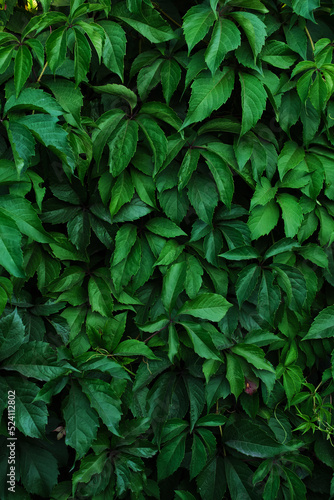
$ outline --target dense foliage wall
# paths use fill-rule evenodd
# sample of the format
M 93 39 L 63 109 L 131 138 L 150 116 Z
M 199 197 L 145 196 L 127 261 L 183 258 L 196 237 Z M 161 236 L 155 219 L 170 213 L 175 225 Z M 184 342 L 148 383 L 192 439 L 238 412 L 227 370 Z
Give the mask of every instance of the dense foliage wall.
M 334 8 L 331 0 L 188 0 L 139 0 L 88 2 L 81 0 L 29 0 L 27 4 L 3 0 L 0 15 L 0 89 L 1 97 L 0 162 L 0 356 L 1 368 L 0 499 L 113 499 L 249 500 L 329 499 L 334 493 L 334 459 L 332 414 L 334 326 L 334 64 Z

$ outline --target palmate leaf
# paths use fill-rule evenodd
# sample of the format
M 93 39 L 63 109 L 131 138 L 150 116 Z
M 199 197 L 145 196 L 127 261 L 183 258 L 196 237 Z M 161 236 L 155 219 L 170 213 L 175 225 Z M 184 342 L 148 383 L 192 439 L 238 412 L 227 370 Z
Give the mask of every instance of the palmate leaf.
M 188 112 L 185 120 L 182 126 L 183 129 L 193 123 L 201 121 L 210 116 L 210 114 L 224 104 L 230 98 L 234 85 L 234 72 L 232 68 L 224 67 L 223 71 L 217 71 L 214 76 L 205 72 L 195 79 L 191 87 L 192 89 Z

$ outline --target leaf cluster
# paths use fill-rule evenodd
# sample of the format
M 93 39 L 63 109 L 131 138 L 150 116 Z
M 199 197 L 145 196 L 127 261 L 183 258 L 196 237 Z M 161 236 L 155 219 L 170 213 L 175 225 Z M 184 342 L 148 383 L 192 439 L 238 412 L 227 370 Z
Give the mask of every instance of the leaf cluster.
M 23 4 L 8 0 L 0 12 L 0 93 L 1 97 L 0 158 L 0 444 L 0 499 L 82 499 L 281 500 L 326 499 L 334 497 L 333 405 L 334 375 L 334 123 L 333 4 L 328 0 L 207 0 L 192 2 L 137 0 L 29 0 Z M 8 491 L 9 450 L 7 440 L 11 427 L 16 426 L 15 493 Z M 9 390 L 15 394 L 15 417 L 7 403 Z

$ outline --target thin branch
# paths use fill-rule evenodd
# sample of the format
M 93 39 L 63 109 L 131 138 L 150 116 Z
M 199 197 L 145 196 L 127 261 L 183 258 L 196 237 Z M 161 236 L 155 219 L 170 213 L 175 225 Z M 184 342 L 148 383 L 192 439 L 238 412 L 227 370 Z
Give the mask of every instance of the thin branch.
M 46 62 L 37 80 L 37 82 L 41 82 L 40 81 L 48 65 L 48 62 Z
M 309 39 L 311 44 L 312 49 L 313 53 L 315 49 L 314 43 L 308 29 L 306 25 L 305 24 L 305 28 L 304 28 L 307 35 Z

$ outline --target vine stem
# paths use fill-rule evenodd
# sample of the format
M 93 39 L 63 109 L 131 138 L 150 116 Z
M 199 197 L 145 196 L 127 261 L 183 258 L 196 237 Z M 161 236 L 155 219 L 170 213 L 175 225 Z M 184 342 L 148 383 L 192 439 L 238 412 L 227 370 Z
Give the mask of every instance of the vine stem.
M 142 342 L 146 343 L 151 339 L 162 331 L 169 326 L 169 324 L 173 321 L 171 321 L 168 323 L 163 327 L 157 331 L 155 332 L 149 337 Z
M 305 26 L 304 28 L 307 35 L 311 44 L 312 49 L 313 53 L 315 49 L 314 43 L 308 29 L 306 25 Z
M 37 82 L 41 82 L 40 81 L 48 65 L 48 62 L 46 62 L 37 80 Z
M 182 28 L 182 26 L 176 21 L 165 12 L 163 10 L 157 3 L 153 2 L 154 7 L 158 10 L 166 17 L 177 26 L 180 28 Z

